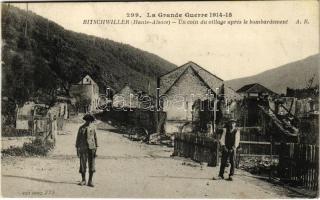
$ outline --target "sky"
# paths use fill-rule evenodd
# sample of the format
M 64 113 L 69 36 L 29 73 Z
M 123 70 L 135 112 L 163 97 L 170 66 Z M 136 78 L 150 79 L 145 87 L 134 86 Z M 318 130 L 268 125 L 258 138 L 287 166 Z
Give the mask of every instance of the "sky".
M 84 3 L 28 3 L 28 9 L 59 24 L 66 29 L 113 40 L 119 42 L 129 44 L 135 47 L 155 54 L 179 66 L 189 61 L 193 61 L 214 74 L 225 80 L 249 76 L 319 53 L 319 3 L 315 1 L 283 1 L 249 2 L 221 2 L 124 2 L 116 2 L 102 3 L 98 2 Z M 243 22 L 244 19 L 249 20 L 288 20 L 288 24 L 276 25 L 247 24 L 233 25 L 202 24 L 140 25 L 94 25 L 82 24 L 85 19 L 132 19 L 145 20 L 147 13 L 182 13 L 184 20 L 202 19 L 211 20 L 234 20 Z M 211 12 L 232 13 L 232 17 L 210 18 L 185 18 L 184 13 L 209 13 Z M 140 18 L 127 18 L 126 13 L 139 13 Z M 15 6 L 26 9 L 26 3 L 15 4 Z M 163 18 L 157 17 L 158 20 L 167 20 L 170 18 Z M 303 24 L 295 24 L 298 19 Z M 309 24 L 303 23 L 306 18 Z

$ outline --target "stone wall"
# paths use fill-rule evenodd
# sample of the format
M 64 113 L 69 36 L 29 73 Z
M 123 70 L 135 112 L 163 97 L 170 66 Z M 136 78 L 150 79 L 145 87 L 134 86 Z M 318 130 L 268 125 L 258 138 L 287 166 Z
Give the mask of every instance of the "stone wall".
M 167 100 L 163 105 L 163 111 L 167 112 L 167 120 L 183 120 L 192 121 L 192 107 L 195 101 L 198 99 L 204 100 L 208 98 L 207 94 L 209 89 L 199 78 L 190 67 L 187 70 L 170 89 L 166 94 Z

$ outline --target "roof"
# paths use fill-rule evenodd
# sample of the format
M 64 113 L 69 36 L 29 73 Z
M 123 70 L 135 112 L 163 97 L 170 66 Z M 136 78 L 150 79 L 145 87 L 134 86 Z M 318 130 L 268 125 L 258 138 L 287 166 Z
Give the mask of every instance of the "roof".
M 241 95 L 238 94 L 235 90 L 228 86 L 224 85 L 223 90 L 223 91 L 225 98 L 232 100 L 238 100 L 242 99 Z
M 92 84 L 90 85 L 95 84 L 97 83 L 92 79 L 90 75 L 87 75 L 83 77 L 77 84 Z M 89 81 L 88 82 L 84 80 L 88 79 Z
M 258 83 L 252 83 L 254 84 L 249 84 L 244 86 L 237 90 L 238 93 L 263 93 L 276 94 L 278 93 L 276 93 L 262 85 Z
M 125 85 L 122 89 L 118 91 L 115 95 L 120 95 L 118 94 L 123 95 L 128 95 L 133 94 L 131 95 L 136 95 L 136 93 L 129 85 Z
M 223 84 L 223 80 L 215 75 L 209 72 L 200 66 L 195 63 L 191 61 L 189 61 L 189 62 L 165 74 L 161 76 L 160 77 L 160 94 L 166 94 L 169 90 L 185 72 L 186 71 L 190 68 L 193 70 L 200 79 L 202 81 L 211 89 L 215 92 L 216 92 L 216 88 L 220 88 Z

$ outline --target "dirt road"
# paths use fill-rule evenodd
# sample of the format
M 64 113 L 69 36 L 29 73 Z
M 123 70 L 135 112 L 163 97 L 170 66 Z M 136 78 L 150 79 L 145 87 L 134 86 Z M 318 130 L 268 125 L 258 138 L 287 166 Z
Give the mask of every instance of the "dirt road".
M 65 135 L 58 135 L 56 149 L 47 157 L 38 157 L 26 158 L 18 157 L 4 158 L 2 161 L 2 196 L 7 197 L 129 197 L 152 198 L 269 198 L 282 198 L 290 195 L 286 190 L 254 178 L 247 173 L 239 170 L 236 173 L 235 180 L 231 182 L 223 180 L 211 180 L 212 177 L 218 173 L 218 167 L 213 168 L 198 164 L 182 158 L 171 158 L 172 148 L 145 144 L 131 141 L 116 132 L 116 130 L 98 130 L 99 149 L 96 164 L 97 171 L 94 177 L 95 187 L 79 186 L 77 184 L 80 180 L 80 175 L 78 171 L 79 162 L 74 148 L 76 132 L 80 124 L 73 123 L 69 123 L 66 127 Z

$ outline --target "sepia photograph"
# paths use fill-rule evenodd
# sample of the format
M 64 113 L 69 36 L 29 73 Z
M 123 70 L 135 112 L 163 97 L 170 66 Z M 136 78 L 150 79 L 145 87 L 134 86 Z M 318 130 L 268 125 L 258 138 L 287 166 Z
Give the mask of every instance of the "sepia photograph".
M 171 1 L 145 2 L 34 2 L 1 2 L 1 198 L 133 198 L 264 199 L 319 198 L 319 74 L 320 64 L 319 41 L 319 0 L 304 1 L 195 1 L 175 2 Z

